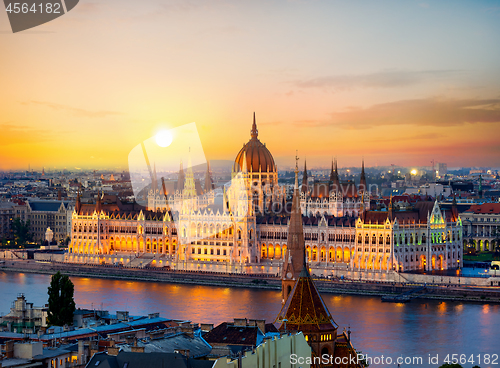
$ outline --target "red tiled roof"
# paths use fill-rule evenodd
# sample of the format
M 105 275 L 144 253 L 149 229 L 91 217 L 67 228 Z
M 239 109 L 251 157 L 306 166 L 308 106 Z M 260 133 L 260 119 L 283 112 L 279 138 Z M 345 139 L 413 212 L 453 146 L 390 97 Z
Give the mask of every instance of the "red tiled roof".
M 469 210 L 465 211 L 465 213 L 486 214 L 500 214 L 500 203 L 483 203 L 485 204 L 477 205 L 472 205 Z
M 286 302 L 279 313 L 276 322 L 281 323 L 279 329 L 284 331 L 284 324 L 283 320 L 287 319 L 286 326 L 288 330 L 295 331 L 310 332 L 331 331 L 336 330 L 338 326 L 333 319 L 322 299 L 305 265 Z

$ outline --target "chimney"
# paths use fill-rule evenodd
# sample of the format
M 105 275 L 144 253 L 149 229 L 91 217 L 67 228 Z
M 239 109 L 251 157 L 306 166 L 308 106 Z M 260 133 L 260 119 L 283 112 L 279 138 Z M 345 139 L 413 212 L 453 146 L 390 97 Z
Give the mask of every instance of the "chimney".
M 7 358 L 13 358 L 14 356 L 14 341 L 10 340 L 12 341 L 8 341 L 5 343 L 6 357 Z
M 79 340 L 78 343 L 78 364 L 83 364 L 84 346 L 84 342 L 83 340 Z
M 119 348 L 117 347 L 108 347 L 107 351 L 108 353 L 108 355 L 115 356 L 117 356 L 119 352 Z M 134 352 L 133 348 L 132 347 L 132 352 Z
M 245 318 L 235 318 L 234 321 L 234 326 L 245 326 L 246 328 L 247 324 L 247 319 Z
M 252 325 L 254 325 L 258 327 L 264 335 L 265 333 L 265 320 L 250 320 L 251 323 L 252 321 Z
M 145 346 L 137 346 L 135 345 L 131 347 L 131 352 L 140 353 L 144 353 L 145 348 L 143 347 Z

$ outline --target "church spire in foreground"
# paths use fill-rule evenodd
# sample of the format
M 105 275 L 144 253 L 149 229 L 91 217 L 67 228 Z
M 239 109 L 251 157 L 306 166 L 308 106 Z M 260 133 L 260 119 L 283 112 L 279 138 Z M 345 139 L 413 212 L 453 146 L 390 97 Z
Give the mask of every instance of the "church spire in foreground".
M 280 324 L 279 331 L 302 331 L 313 351 L 313 356 L 320 356 L 324 354 L 334 355 L 337 341 L 337 330 L 338 326 L 333 319 L 321 297 L 310 275 L 305 254 L 305 247 L 298 183 L 298 166 L 296 163 L 295 174 L 295 183 L 291 214 L 288 231 L 288 248 L 283 268 L 282 283 L 282 307 L 275 322 Z
M 282 283 L 282 303 L 285 303 L 302 269 L 305 262 L 305 244 L 303 232 L 303 226 L 300 202 L 300 197 L 298 183 L 298 158 L 296 155 L 295 181 L 290 220 L 289 221 L 287 243 L 287 252 L 285 256 L 285 261 L 283 266 Z

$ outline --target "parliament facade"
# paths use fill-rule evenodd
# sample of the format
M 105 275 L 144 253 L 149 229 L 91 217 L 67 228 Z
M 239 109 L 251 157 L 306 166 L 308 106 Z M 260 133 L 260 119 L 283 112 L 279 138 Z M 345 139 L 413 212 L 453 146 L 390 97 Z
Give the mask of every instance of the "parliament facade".
M 233 167 L 231 186 L 214 189 L 209 166 L 206 171 L 203 185 L 196 181 L 189 163 L 185 173 L 181 165 L 177 181 L 173 186 L 158 182 L 155 174 L 149 191 L 147 209 L 135 203 L 125 203 L 99 195 L 95 204 L 82 204 L 79 196 L 72 215 L 71 241 L 65 262 L 96 264 L 119 264 L 125 267 L 165 267 L 182 270 L 199 270 L 235 273 L 262 273 L 279 274 L 288 255 L 287 244 L 291 207 L 291 199 L 287 187 L 278 184 L 278 169 L 268 148 L 260 141 L 254 115 L 250 139 L 237 154 Z M 310 183 L 305 162 L 300 198 L 306 252 L 313 274 L 322 275 L 359 273 L 387 274 L 392 271 L 452 269 L 459 266 L 463 256 L 462 223 L 455 206 L 451 211 L 442 211 L 437 202 L 417 202 L 414 206 L 403 211 L 394 209 L 391 202 L 387 210 L 371 210 L 363 164 L 360 183 L 340 181 L 336 160 L 332 165 L 329 181 Z

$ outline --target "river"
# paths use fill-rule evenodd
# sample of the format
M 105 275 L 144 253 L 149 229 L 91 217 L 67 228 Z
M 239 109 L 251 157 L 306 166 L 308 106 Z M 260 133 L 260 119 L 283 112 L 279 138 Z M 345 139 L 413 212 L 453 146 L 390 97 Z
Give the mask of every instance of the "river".
M 447 354 L 466 354 L 468 360 L 473 353 L 477 365 L 477 354 L 500 354 L 500 305 L 441 301 L 415 300 L 406 304 L 382 303 L 378 297 L 323 294 L 323 298 L 340 329 L 350 326 L 355 347 L 373 357 L 423 357 L 423 364 L 400 365 L 404 367 L 438 367 L 427 363 L 429 354 L 434 357 L 438 353 L 440 365 Z M 281 305 L 279 291 L 144 282 L 72 277 L 75 288 L 75 303 L 82 308 L 103 308 L 115 314 L 116 310 L 127 310 L 133 315 L 143 315 L 154 312 L 160 312 L 161 317 L 216 324 L 238 318 L 264 319 L 268 322 L 273 322 Z M 7 273 L 0 270 L 0 312 L 7 313 L 18 293 L 24 293 L 28 302 L 40 305 L 47 303 L 47 288 L 50 282 L 50 275 Z M 482 367 L 500 367 L 500 360 L 495 364 L 478 364 Z M 386 365 L 371 364 L 372 368 Z M 471 367 L 475 364 L 469 363 L 463 367 Z

